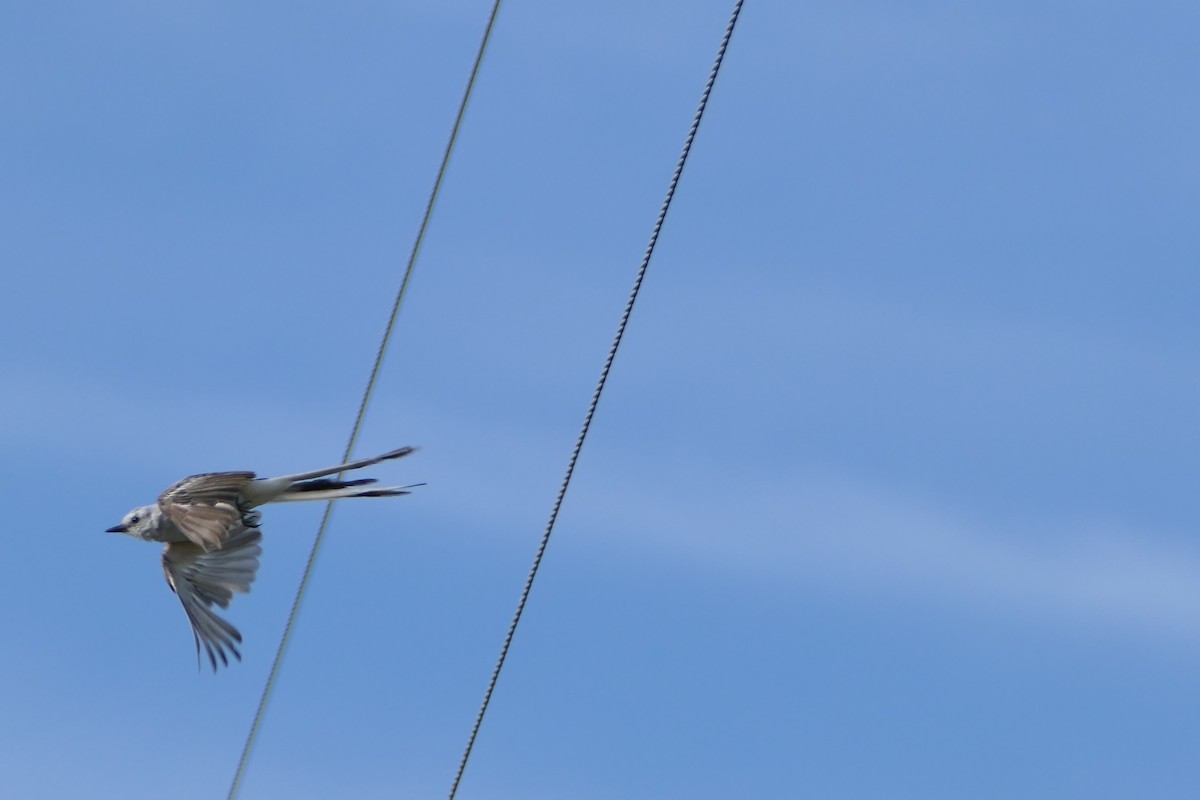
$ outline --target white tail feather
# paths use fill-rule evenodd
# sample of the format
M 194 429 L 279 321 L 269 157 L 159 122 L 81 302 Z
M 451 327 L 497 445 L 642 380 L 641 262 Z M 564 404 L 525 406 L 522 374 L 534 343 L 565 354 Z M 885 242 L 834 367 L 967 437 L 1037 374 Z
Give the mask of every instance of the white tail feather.
M 414 452 L 418 448 L 412 447 L 402 447 L 379 456 L 350 462 L 333 467 L 292 475 L 269 479 L 271 481 L 285 481 L 289 483 L 293 483 L 360 469 L 369 466 L 385 461 L 404 457 Z
M 414 484 L 410 485 L 388 487 L 358 486 L 325 490 L 286 492 L 274 498 L 269 502 L 292 502 L 341 499 L 359 497 L 394 496 L 408 494 L 410 489 L 425 484 Z

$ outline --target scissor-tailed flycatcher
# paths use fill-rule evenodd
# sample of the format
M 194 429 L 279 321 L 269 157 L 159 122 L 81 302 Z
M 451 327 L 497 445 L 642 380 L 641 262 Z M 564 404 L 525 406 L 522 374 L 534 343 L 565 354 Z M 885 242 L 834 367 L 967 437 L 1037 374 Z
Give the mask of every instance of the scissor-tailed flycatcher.
M 166 580 L 181 602 L 192 625 L 198 656 L 202 645 L 215 672 L 218 660 L 228 665 L 227 650 L 240 660 L 238 645 L 243 640 L 238 630 L 212 610 L 213 603 L 227 609 L 234 592 L 247 593 L 254 579 L 261 552 L 260 514 L 255 507 L 276 502 L 405 495 L 412 486 L 364 488 L 376 482 L 373 478 L 345 481 L 325 477 L 410 455 L 416 448 L 404 447 L 385 454 L 324 469 L 281 477 L 260 479 L 248 471 L 200 474 L 185 478 L 162 493 L 155 504 L 135 509 L 107 532 L 122 533 L 147 541 L 166 542 L 162 558 Z

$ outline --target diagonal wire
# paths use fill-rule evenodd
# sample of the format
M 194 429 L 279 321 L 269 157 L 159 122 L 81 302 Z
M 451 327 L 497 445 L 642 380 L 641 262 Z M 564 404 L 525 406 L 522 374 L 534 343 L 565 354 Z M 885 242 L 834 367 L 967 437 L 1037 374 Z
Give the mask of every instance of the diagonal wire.
M 646 273 L 658 239 L 707 104 L 744 1 L 736 0 L 673 174 L 620 320 L 616 333 L 605 360 L 572 451 L 547 524 L 495 665 L 449 793 L 450 800 L 454 800 L 478 734 L 526 604 L 571 480 L 578 459 Z
M 350 460 L 402 305 L 465 114 L 501 5 L 501 0 L 495 0 L 488 19 L 428 201 L 384 332 L 382 336 L 343 457 L 343 464 Z M 334 505 L 332 501 L 327 504 L 295 597 L 236 770 L 228 794 L 228 800 L 236 798 L 273 689 L 292 634 L 297 617 L 312 574 L 319 550 L 324 538 Z

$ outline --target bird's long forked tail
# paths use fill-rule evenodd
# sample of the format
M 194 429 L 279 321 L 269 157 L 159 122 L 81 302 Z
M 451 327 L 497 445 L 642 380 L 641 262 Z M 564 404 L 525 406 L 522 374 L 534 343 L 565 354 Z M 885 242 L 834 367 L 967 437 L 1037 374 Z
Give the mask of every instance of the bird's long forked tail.
M 326 477 L 374 465 L 382 462 L 401 458 L 415 452 L 417 448 L 409 446 L 400 448 L 376 457 L 358 460 L 328 468 L 295 474 L 251 481 L 242 490 L 243 496 L 250 506 L 279 502 L 332 500 L 359 497 L 384 497 L 408 494 L 410 489 L 423 484 L 383 487 L 375 487 L 376 479 L 342 480 Z

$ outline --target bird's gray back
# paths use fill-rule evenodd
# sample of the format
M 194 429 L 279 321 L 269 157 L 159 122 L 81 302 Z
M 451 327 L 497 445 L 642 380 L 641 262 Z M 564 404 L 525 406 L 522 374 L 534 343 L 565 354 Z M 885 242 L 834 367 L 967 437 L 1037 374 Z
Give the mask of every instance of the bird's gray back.
M 242 522 L 243 518 L 250 510 L 242 498 L 242 489 L 255 478 L 255 473 L 247 471 L 233 472 L 207 473 L 190 476 L 181 480 L 162 493 L 158 499 L 158 504 L 166 518 L 190 540 L 207 549 L 219 548 L 234 527 Z

